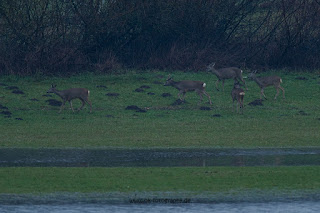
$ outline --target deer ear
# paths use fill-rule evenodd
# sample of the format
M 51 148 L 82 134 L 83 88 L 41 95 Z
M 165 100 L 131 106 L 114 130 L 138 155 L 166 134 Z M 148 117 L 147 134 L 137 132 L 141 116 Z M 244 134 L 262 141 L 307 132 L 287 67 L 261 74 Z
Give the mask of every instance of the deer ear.
M 214 67 L 215 63 L 215 62 L 212 63 L 207 66 L 210 68 Z

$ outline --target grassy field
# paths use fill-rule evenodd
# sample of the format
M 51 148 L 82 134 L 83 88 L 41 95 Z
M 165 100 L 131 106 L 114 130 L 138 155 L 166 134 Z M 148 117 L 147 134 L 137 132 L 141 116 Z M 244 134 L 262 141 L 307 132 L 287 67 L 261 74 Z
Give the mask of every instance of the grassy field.
M 263 101 L 263 106 L 250 106 L 247 104 L 259 98 L 260 92 L 255 82 L 246 80 L 249 89 L 245 96 L 245 107 L 243 116 L 232 111 L 232 102 L 230 92 L 233 84 L 232 80 L 227 81 L 224 92 L 213 89 L 216 77 L 209 73 L 190 73 L 176 72 L 173 76 L 175 80 L 201 80 L 207 82 L 207 92 L 212 96 L 213 106 L 209 105 L 205 96 L 202 105 L 197 105 L 199 98 L 195 93 L 187 93 L 186 98 L 187 103 L 180 105 L 172 106 L 176 99 L 178 91 L 172 87 L 163 87 L 168 72 L 146 71 L 142 73 L 131 72 L 123 74 L 105 75 L 86 74 L 65 78 L 1 76 L 0 81 L 0 104 L 8 110 L 2 108 L 0 116 L 1 131 L 0 138 L 0 147 L 49 148 L 55 147 L 62 148 L 74 147 L 87 148 L 160 148 L 183 147 L 190 148 L 207 147 L 220 148 L 224 147 L 241 148 L 274 147 L 308 147 L 319 146 L 320 136 L 319 84 L 319 72 L 305 73 L 279 71 L 267 74 L 277 74 L 281 76 L 286 93 L 286 100 L 279 95 L 278 100 L 273 100 L 276 90 L 271 86 L 264 91 L 269 100 Z M 91 91 L 90 96 L 93 106 L 93 113 L 90 114 L 87 106 L 80 112 L 72 113 L 67 103 L 64 111 L 58 115 L 59 106 L 52 106 L 48 105 L 47 99 L 61 99 L 53 93 L 51 98 L 43 96 L 50 87 L 51 83 L 57 84 L 57 89 L 65 89 L 73 87 L 86 87 Z M 131 105 L 136 105 L 147 112 L 139 112 L 125 109 Z M 25 94 L 14 94 L 12 89 L 7 89 L 8 86 L 16 86 Z M 141 92 L 134 91 L 142 86 L 150 86 Z M 163 93 L 171 93 L 171 97 L 162 97 Z M 80 101 L 74 100 L 74 106 L 80 106 Z M 116 92 L 119 96 L 109 96 Z M 13 113 L 8 117 L 7 112 Z
M 139 149 L 156 148 L 226 148 L 293 147 L 320 147 L 319 72 L 306 73 L 280 71 L 267 74 L 277 74 L 281 76 L 286 93 L 286 99 L 273 100 L 275 89 L 271 87 L 265 90 L 268 100 L 263 101 L 263 106 L 250 106 L 249 103 L 259 98 L 260 92 L 255 82 L 246 80 L 249 89 L 246 93 L 244 115 L 238 114 L 232 111 L 231 91 L 233 82 L 227 80 L 224 92 L 217 92 L 214 88 L 216 77 L 209 73 L 190 73 L 176 72 L 173 76 L 175 80 L 201 80 L 207 82 L 207 91 L 211 96 L 213 103 L 211 107 L 206 98 L 201 105 L 197 105 L 199 98 L 195 93 L 186 93 L 186 103 L 179 105 L 172 105 L 177 98 L 178 91 L 174 88 L 163 86 L 168 72 L 150 71 L 108 75 L 83 74 L 66 78 L 0 76 L 0 121 L 1 127 L 0 148 L 135 148 Z M 300 166 L 302 167 L 245 167 L 173 168 L 0 168 L 0 193 L 9 193 L 93 192 L 180 191 L 198 192 L 202 191 L 217 192 L 224 192 L 248 190 L 312 190 L 319 191 L 319 167 Z M 90 96 L 93 106 L 93 113 L 89 113 L 88 107 L 79 112 L 73 113 L 68 106 L 58 115 L 59 106 L 49 106 L 48 99 L 61 100 L 55 94 L 50 97 L 44 96 L 52 83 L 57 84 L 57 89 L 65 89 L 73 87 L 86 87 L 91 91 Z M 126 110 L 130 105 L 135 105 L 144 111 Z M 14 90 L 20 90 L 25 94 L 14 94 Z M 74 107 L 80 106 L 80 101 L 75 100 Z M 163 97 L 163 93 L 169 93 L 173 96 Z M 138 92 L 135 90 L 142 87 L 143 91 Z M 16 85 L 16 89 L 8 88 Z
M 193 192 L 197 193 L 206 192 L 218 193 L 223 192 L 231 192 L 240 193 L 247 190 L 277 190 L 281 191 L 302 190 L 319 191 L 320 187 L 319 177 L 320 173 L 319 167 L 248 167 L 244 168 L 238 167 L 231 167 L 187 168 L 182 167 L 176 168 L 0 168 L 0 193 L 33 193 L 74 192 L 88 193 L 95 192 L 101 193 L 112 192 L 151 192 L 164 191 Z

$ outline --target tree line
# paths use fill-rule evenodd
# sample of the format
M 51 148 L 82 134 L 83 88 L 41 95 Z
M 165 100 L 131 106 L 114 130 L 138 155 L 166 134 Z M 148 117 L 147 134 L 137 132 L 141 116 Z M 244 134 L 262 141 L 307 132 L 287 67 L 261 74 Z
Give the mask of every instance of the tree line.
M 320 0 L 175 0 L 1 0 L 0 5 L 0 74 L 9 74 L 30 75 L 38 73 L 52 75 L 64 75 L 91 70 L 96 70 L 105 73 L 121 68 L 147 69 L 204 70 L 206 65 L 215 61 L 218 66 L 235 66 L 254 69 L 279 68 L 287 67 L 292 68 L 314 69 L 320 67 Z

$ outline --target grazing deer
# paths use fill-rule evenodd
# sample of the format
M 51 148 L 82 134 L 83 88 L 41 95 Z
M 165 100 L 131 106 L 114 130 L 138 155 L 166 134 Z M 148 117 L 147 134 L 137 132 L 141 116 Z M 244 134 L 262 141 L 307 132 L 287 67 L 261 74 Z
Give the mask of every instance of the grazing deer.
M 283 98 L 285 99 L 285 92 L 284 88 L 279 85 L 282 83 L 282 79 L 278 76 L 272 76 L 260 77 L 256 77 L 256 71 L 249 74 L 248 77 L 249 78 L 253 80 L 257 83 L 261 90 L 260 96 L 260 100 L 262 100 L 262 94 L 266 100 L 267 99 L 264 93 L 264 88 L 272 85 L 276 88 L 277 92 L 274 98 L 275 99 L 276 99 L 279 93 L 279 89 L 281 89 L 283 94 Z
M 89 104 L 90 106 L 90 114 L 92 111 L 92 105 L 88 98 L 90 91 L 84 88 L 73 88 L 65 90 L 61 90 L 61 91 L 56 89 L 56 85 L 51 85 L 51 88 L 46 92 L 49 93 L 54 93 L 61 97 L 63 101 L 61 106 L 59 112 L 60 113 L 64 107 L 66 101 L 68 101 L 70 104 L 72 110 L 74 113 L 74 110 L 72 104 L 72 100 L 77 98 L 81 100 L 82 101 L 82 105 L 78 110 L 80 111 L 83 107 L 85 104 L 85 102 Z
M 200 96 L 200 100 L 198 104 L 200 104 L 203 98 L 202 96 L 203 94 L 207 96 L 211 105 L 212 104 L 210 96 L 209 96 L 205 90 L 206 83 L 199 81 L 195 81 L 185 80 L 177 82 L 173 80 L 169 75 L 164 86 L 171 86 L 179 90 L 178 97 L 181 101 L 184 101 L 185 96 L 186 92 L 191 91 L 196 91 L 199 96 Z M 183 94 L 183 96 L 181 99 L 181 94 Z
M 243 115 L 243 106 L 244 108 L 243 102 L 245 93 L 243 89 L 239 86 L 241 86 L 237 80 L 234 84 L 234 86 L 231 92 L 231 94 L 233 102 L 233 112 L 234 110 L 234 101 L 237 101 L 237 113 L 239 113 L 239 110 Z
M 246 90 L 248 90 L 245 82 L 243 79 L 242 75 L 243 71 L 240 69 L 236 67 L 232 67 L 217 69 L 215 69 L 215 63 L 211 63 L 213 64 L 208 65 L 207 70 L 212 72 L 216 75 L 218 79 L 216 82 L 216 88 L 219 92 L 218 85 L 218 84 L 221 80 L 222 82 L 222 89 L 224 92 L 224 83 L 225 79 L 234 79 L 236 82 L 236 80 L 241 81 L 243 82 L 246 88 Z

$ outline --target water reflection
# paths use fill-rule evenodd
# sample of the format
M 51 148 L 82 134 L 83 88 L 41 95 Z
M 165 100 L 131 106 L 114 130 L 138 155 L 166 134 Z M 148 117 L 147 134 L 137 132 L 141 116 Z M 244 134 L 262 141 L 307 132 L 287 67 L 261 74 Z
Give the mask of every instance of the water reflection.
M 320 202 L 316 202 L 306 201 L 300 202 L 280 202 L 258 203 L 229 203 L 207 204 L 196 203 L 184 204 L 124 204 L 120 205 L 104 204 L 78 204 L 56 205 L 0 205 L 0 212 L 5 213 L 21 212 L 26 213 L 41 213 L 45 212 L 52 213 L 88 213 L 94 212 L 96 213 L 105 212 L 126 213 L 124 212 L 137 213 L 141 213 L 146 212 L 150 213 L 167 212 L 172 212 L 195 213 L 201 212 L 205 213 L 218 212 L 225 213 L 235 212 L 239 213 L 274 212 L 272 213 L 281 212 L 292 213 L 301 212 L 308 213 L 319 212 L 320 206 Z

